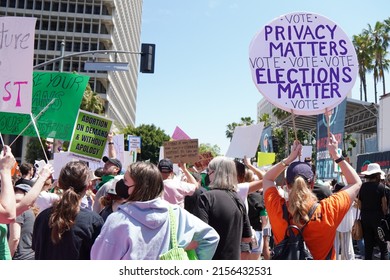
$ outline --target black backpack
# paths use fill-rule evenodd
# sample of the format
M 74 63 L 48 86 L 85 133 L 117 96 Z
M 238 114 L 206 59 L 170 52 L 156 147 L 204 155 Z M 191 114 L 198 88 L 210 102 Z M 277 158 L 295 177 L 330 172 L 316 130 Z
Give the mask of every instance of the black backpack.
M 320 203 L 315 203 L 310 209 L 308 215 L 309 221 L 305 223 L 301 229 L 295 225 L 291 225 L 289 222 L 289 216 L 286 205 L 284 202 L 283 207 L 283 218 L 288 221 L 288 226 L 285 233 L 284 239 L 277 245 L 272 249 L 271 256 L 272 260 L 314 260 L 312 255 L 307 247 L 303 238 L 303 230 L 310 220 L 312 216 L 319 204 Z M 332 250 L 331 250 L 326 259 L 330 258 Z

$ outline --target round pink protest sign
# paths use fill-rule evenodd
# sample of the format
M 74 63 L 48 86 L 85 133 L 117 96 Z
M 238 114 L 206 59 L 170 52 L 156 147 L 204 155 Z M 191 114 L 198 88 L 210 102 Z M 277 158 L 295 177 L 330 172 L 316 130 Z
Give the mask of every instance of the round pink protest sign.
M 320 15 L 306 12 L 295 12 L 278 17 L 268 24 L 254 36 L 249 48 L 249 62 L 253 81 L 258 89 L 268 101 L 277 107 L 297 115 L 314 115 L 330 111 L 345 99 L 352 88 L 356 80 L 358 68 L 356 53 L 353 45 L 344 31 L 335 23 Z

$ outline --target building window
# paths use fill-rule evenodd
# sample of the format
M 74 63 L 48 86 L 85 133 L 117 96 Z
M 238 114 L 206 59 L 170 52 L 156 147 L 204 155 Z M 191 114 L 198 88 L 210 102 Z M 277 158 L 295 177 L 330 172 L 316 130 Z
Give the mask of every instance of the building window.
M 60 31 L 65 31 L 65 22 L 59 22 L 58 29 Z
M 45 1 L 44 6 L 44 10 L 50 11 L 50 2 L 49 1 Z
M 52 2 L 52 6 L 51 11 L 56 12 L 58 11 L 59 7 L 59 3 L 57 2 Z
M 77 13 L 84 13 L 84 5 L 83 4 L 79 4 L 78 6 L 77 4 Z
M 91 25 L 89 24 L 84 24 L 84 33 L 90 33 Z
M 53 41 L 49 41 L 48 48 L 48 50 L 55 50 L 55 42 Z
M 74 28 L 74 23 L 72 22 L 68 22 L 67 25 L 67 31 L 69 32 L 73 32 Z
M 89 44 L 87 43 L 83 43 L 82 46 L 82 51 L 88 51 L 89 49 Z
M 23 9 L 25 8 L 25 0 L 19 0 L 18 4 L 18 8 Z
M 65 42 L 65 51 L 72 51 L 72 42 Z
M 92 5 L 86 5 L 85 10 L 85 14 L 92 14 Z
M 82 32 L 82 24 L 80 23 L 76 23 L 75 30 L 75 32 Z
M 101 8 L 100 10 L 101 7 L 99 6 L 94 6 L 94 12 L 92 12 L 96 15 L 100 15 Z
M 60 11 L 63 12 L 67 12 L 67 4 L 65 3 L 61 3 L 60 7 Z

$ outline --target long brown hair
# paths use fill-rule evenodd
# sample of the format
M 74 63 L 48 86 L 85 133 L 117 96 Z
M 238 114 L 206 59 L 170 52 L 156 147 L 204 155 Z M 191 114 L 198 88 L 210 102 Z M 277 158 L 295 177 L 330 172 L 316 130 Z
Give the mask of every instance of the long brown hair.
M 310 189 L 310 187 L 304 178 L 300 176 L 297 176 L 294 181 L 290 190 L 288 197 L 288 210 L 292 216 L 294 224 L 301 226 L 305 224 L 305 223 L 309 221 L 308 213 L 310 208 L 313 204 L 313 203 L 317 201 L 317 197 L 314 195 Z
M 59 243 L 63 234 L 71 229 L 74 224 L 76 217 L 80 210 L 80 201 L 84 194 L 90 182 L 90 174 L 88 166 L 84 162 L 78 161 L 74 161 L 66 164 L 62 169 L 59 176 L 58 183 L 59 187 L 63 190 L 63 193 L 60 200 L 54 203 L 52 213 L 49 219 L 49 226 L 51 229 L 51 239 L 54 244 Z
M 161 195 L 163 191 L 164 187 L 163 179 L 161 173 L 157 167 L 157 166 L 152 163 L 144 162 L 136 162 L 129 165 L 127 171 L 133 180 L 135 185 L 132 193 L 126 201 L 146 201 L 154 199 Z

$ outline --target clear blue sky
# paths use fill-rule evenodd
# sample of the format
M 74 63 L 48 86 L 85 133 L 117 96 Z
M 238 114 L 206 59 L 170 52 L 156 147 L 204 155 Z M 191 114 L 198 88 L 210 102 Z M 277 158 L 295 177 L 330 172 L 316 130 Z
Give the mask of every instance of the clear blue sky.
M 388 12 L 390 7 L 388 0 L 375 0 L 360 2 L 355 0 L 301 1 L 282 0 L 278 1 L 242 0 L 143 0 L 141 43 L 156 43 L 156 61 L 154 74 L 139 74 L 136 120 L 136 126 L 143 124 L 153 124 L 171 135 L 177 125 L 191 137 L 199 139 L 199 143 L 206 143 L 219 146 L 223 155 L 229 147 L 229 141 L 225 135 L 228 124 L 240 121 L 241 117 L 250 117 L 256 122 L 257 103 L 263 98 L 252 81 L 249 65 L 249 44 L 257 32 L 274 19 L 284 14 L 303 11 L 322 15 L 339 25 L 351 39 L 369 25 L 374 25 L 376 21 L 382 21 L 390 16 Z M 359 80 L 357 78 L 352 97 L 359 99 Z M 373 91 L 368 98 L 371 103 L 374 99 Z M 372 83 L 371 76 L 367 82 Z M 390 77 L 386 75 L 388 82 Z

